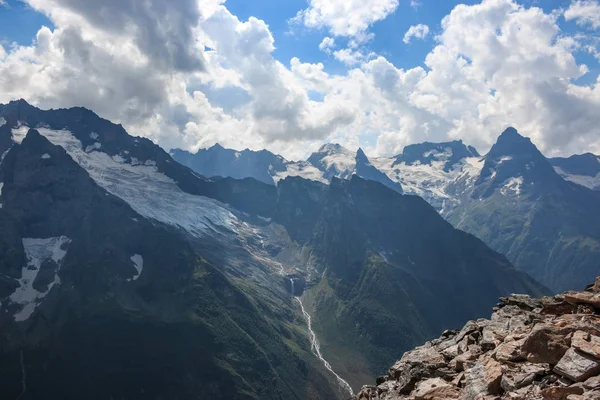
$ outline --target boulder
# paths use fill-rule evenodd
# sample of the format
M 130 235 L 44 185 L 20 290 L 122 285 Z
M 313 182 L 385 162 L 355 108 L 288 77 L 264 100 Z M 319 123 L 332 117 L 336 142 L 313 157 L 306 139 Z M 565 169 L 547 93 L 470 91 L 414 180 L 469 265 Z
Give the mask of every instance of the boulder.
M 489 394 L 493 395 L 500 394 L 502 391 L 501 385 L 502 373 L 502 369 L 501 364 L 494 360 L 490 357 L 474 363 L 472 367 L 465 372 L 465 388 L 463 392 L 463 400 L 474 400 L 478 398 Z
M 600 293 L 582 292 L 571 292 L 565 294 L 564 297 L 565 301 L 571 304 L 575 305 L 584 304 L 588 304 L 596 308 L 600 308 Z
M 589 390 L 594 389 L 600 389 L 600 376 L 595 376 L 586 380 L 582 385 L 584 388 Z
M 581 352 L 585 353 L 594 357 L 600 360 L 600 337 L 593 335 L 583 331 L 578 331 L 573 334 L 571 343 L 572 347 Z
M 502 304 L 519 306 L 518 307 L 525 310 L 531 311 L 542 306 L 540 299 L 533 299 L 531 296 L 522 294 L 513 294 L 508 297 L 499 298 Z
M 418 364 L 422 364 L 434 366 L 442 366 L 446 363 L 445 359 L 441 353 L 437 351 L 434 347 L 428 346 L 421 346 L 412 351 L 406 352 L 403 356 L 400 361 L 402 363 Z
M 523 346 L 525 342 L 526 338 L 521 339 L 510 342 L 501 344 L 496 351 L 496 360 L 504 362 L 509 361 L 514 361 L 523 360 L 526 358 L 526 354 L 523 350 Z
M 585 290 L 586 292 L 599 293 L 600 293 L 600 277 L 597 277 L 594 283 L 594 284 L 588 286 Z
M 440 378 L 432 378 L 421 382 L 412 394 L 415 400 L 434 400 L 455 399 L 459 399 L 459 389 Z
M 561 359 L 558 364 L 554 367 L 553 371 L 558 374 L 575 382 L 581 382 L 586 380 L 594 375 L 600 373 L 600 363 L 585 356 L 573 348 L 570 348 Z
M 527 360 L 534 363 L 541 363 L 556 364 L 564 355 L 570 346 L 569 340 L 566 336 L 573 331 L 573 327 L 561 327 L 547 323 L 538 323 L 533 329 L 529 335 L 525 340 L 521 349 L 527 354 Z
M 449 364 L 450 367 L 459 372 L 465 370 L 465 365 L 469 362 L 477 359 L 482 353 L 481 348 L 476 345 L 472 345 L 467 351 L 453 359 Z
M 542 398 L 545 400 L 567 400 L 567 397 L 571 395 L 580 395 L 584 393 L 584 389 L 577 387 L 562 387 L 556 386 L 558 387 L 552 387 L 542 390 Z
M 482 332 L 482 337 L 480 343 L 480 345 L 484 351 L 494 350 L 498 345 L 502 343 L 502 340 L 505 335 L 500 335 L 496 333 L 492 326 L 486 326 Z
M 501 382 L 501 387 L 507 392 L 513 392 L 531 384 L 535 381 L 546 375 L 550 372 L 550 366 L 547 364 L 541 364 L 524 363 L 520 364 L 516 364 L 513 368 L 508 368 L 504 371 Z

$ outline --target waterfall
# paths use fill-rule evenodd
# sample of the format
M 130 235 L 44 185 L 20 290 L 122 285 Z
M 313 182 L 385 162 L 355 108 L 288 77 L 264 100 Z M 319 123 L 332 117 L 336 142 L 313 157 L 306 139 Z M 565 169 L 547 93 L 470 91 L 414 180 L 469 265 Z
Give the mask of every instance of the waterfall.
M 341 388 L 348 392 L 352 396 L 354 396 L 354 393 L 349 383 L 339 376 L 333 369 L 330 364 L 323 356 L 320 349 L 320 344 L 315 333 L 312 328 L 312 324 L 311 317 L 305 309 L 302 302 L 300 297 L 296 297 L 295 300 L 299 303 L 308 328 L 311 345 L 311 350 L 316 357 L 322 362 L 326 369 L 332 373 L 335 377 L 339 384 Z
M 320 349 L 320 344 L 312 327 L 312 323 L 310 315 L 305 309 L 301 299 L 295 292 L 295 283 L 293 278 L 289 278 L 291 289 L 291 293 L 293 297 L 299 304 L 301 308 L 302 314 L 306 322 L 309 333 L 309 337 L 311 345 L 311 352 L 320 360 L 327 370 L 333 374 L 341 388 L 352 396 L 354 396 L 354 393 L 349 383 L 339 376 L 333 369 L 328 361 L 323 356 Z M 280 265 L 282 275 L 284 272 L 283 267 Z

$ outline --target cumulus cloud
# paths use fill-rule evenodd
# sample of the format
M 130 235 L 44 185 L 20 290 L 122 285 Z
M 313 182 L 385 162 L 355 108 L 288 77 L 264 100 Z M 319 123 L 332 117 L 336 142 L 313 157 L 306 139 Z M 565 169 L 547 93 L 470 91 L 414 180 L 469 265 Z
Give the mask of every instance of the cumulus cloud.
M 308 8 L 299 12 L 294 20 L 301 23 L 310 28 L 327 28 L 333 36 L 354 36 L 365 32 L 372 24 L 385 18 L 396 10 L 399 4 L 399 0 L 372 0 L 368 1 L 360 0 L 310 0 Z
M 376 53 L 370 52 L 364 52 L 350 47 L 348 48 L 342 49 L 334 51 L 333 54 L 334 58 L 339 61 L 348 66 L 354 66 L 362 63 L 374 57 Z
M 435 47 L 428 54 L 422 67 L 399 69 L 384 57 L 365 51 L 362 45 L 372 39 L 367 22 L 359 24 L 356 20 L 327 24 L 332 36 L 323 40 L 321 48 L 352 66 L 346 71 L 331 75 L 321 63 L 305 63 L 296 57 L 285 63 L 274 58 L 275 40 L 265 22 L 252 17 L 243 22 L 229 12 L 222 0 L 204 0 L 202 10 L 188 20 L 192 4 L 182 0 L 154 7 L 152 0 L 145 2 L 141 10 L 123 5 L 116 21 L 106 21 L 100 16 L 92 16 L 72 0 L 30 0 L 34 6 L 48 14 L 56 28 L 41 28 L 33 44 L 0 49 L 0 102 L 22 97 L 43 107 L 85 106 L 123 125 L 132 133 L 149 137 L 166 148 L 182 147 L 193 151 L 219 142 L 232 148 L 267 148 L 290 158 L 301 158 L 325 141 L 339 142 L 352 148 L 360 146 L 362 138 L 377 138 L 374 154 L 386 155 L 399 153 L 406 144 L 459 138 L 485 151 L 507 125 L 514 125 L 549 154 L 565 154 L 600 149 L 600 83 L 578 84 L 576 80 L 588 72 L 586 67 L 576 62 L 573 53 L 585 48 L 577 36 L 567 37 L 560 29 L 557 13 L 546 14 L 540 8 L 524 7 L 511 0 L 484 0 L 479 4 L 458 6 L 443 19 Z M 174 15 L 149 29 L 155 32 L 140 32 L 157 9 Z M 338 49 L 334 31 L 349 33 L 345 49 Z M 312 1 L 310 7 L 321 10 L 326 4 Z M 148 47 L 156 39 L 163 48 Z M 169 28 L 176 20 L 185 26 Z M 344 2 L 351 8 L 360 3 Z
M 566 20 L 575 20 L 579 26 L 589 26 L 594 29 L 598 29 L 600 26 L 600 4 L 594 0 L 575 0 L 570 4 L 569 8 L 565 11 L 564 16 Z
M 201 70 L 203 66 L 202 54 L 196 43 L 193 31 L 201 14 L 196 0 L 147 0 L 142 2 L 135 0 L 26 0 L 32 7 L 47 14 L 56 23 L 61 26 L 68 26 L 77 19 L 81 19 L 93 27 L 113 36 L 125 37 L 132 40 L 145 55 L 151 58 L 153 63 L 166 68 L 172 68 L 183 71 Z
M 330 37 L 325 37 L 320 44 L 319 47 L 320 50 L 328 54 L 330 54 L 332 50 L 335 46 L 335 39 L 334 39 Z
M 412 38 L 424 39 L 428 36 L 429 32 L 429 27 L 423 24 L 420 24 L 411 26 L 405 34 L 403 38 L 403 42 L 407 44 L 410 43 Z

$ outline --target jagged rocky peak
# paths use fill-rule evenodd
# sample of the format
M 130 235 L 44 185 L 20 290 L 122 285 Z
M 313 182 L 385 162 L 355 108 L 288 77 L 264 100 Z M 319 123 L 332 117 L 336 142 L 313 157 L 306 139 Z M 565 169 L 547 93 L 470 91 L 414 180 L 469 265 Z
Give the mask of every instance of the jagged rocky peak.
M 519 134 L 515 128 L 508 127 L 499 137 L 486 156 L 484 165 L 475 186 L 485 184 L 487 195 L 496 188 L 504 186 L 509 179 L 514 183 L 513 186 L 518 186 L 520 194 L 522 188 L 535 191 L 535 186 L 540 186 L 553 181 L 557 182 L 562 180 L 544 156 L 537 148 L 530 139 Z
M 394 181 L 384 173 L 374 166 L 361 148 L 359 148 L 355 157 L 355 169 L 354 173 L 364 179 L 376 181 L 399 193 L 403 193 L 402 185 L 398 182 Z
M 447 330 L 440 337 L 404 354 L 390 369 L 388 375 L 377 379 L 376 385 L 364 386 L 355 398 L 359 400 L 390 400 L 419 399 L 426 400 L 463 399 L 474 400 L 478 399 L 565 400 L 600 399 L 600 277 L 590 286 L 583 292 L 569 292 L 559 295 L 537 299 L 524 295 L 514 295 L 501 299 L 490 320 L 482 319 L 468 322 L 461 330 Z
M 368 158 L 362 149 L 363 148 L 359 148 L 357 151 L 356 155 L 355 159 L 356 157 L 357 163 L 360 159 L 360 161 L 369 162 L 369 160 Z
M 394 165 L 402 163 L 409 165 L 419 164 L 430 165 L 436 161 L 440 161 L 445 162 L 444 167 L 444 171 L 449 171 L 453 165 L 466 158 L 473 157 L 479 157 L 480 155 L 474 147 L 465 145 L 460 139 L 456 141 L 437 143 L 425 142 L 406 146 L 402 154 L 395 157 Z
M 496 143 L 489 152 L 488 156 L 517 155 L 529 155 L 533 153 L 540 153 L 532 142 L 531 139 L 520 135 L 516 129 L 512 127 L 508 127 L 498 138 Z

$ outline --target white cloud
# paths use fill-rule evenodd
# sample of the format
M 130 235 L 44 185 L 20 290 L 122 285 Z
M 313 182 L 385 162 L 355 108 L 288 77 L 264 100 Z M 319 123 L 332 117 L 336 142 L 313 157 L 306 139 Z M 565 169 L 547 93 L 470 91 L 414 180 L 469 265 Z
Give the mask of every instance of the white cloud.
M 429 28 L 427 25 L 421 24 L 417 24 L 419 25 L 415 25 L 411 26 L 405 34 L 403 40 L 403 42 L 407 44 L 410 43 L 412 38 L 423 39 L 424 39 L 428 36 L 429 32 Z
M 422 6 L 422 2 L 417 0 L 411 0 L 410 2 L 410 6 L 415 9 L 420 8 L 418 7 Z
M 131 41 L 158 66 L 184 71 L 202 70 L 203 66 L 202 53 L 195 41 L 194 30 L 200 16 L 200 11 L 196 0 L 147 0 L 142 2 L 135 0 L 25 0 L 34 8 L 45 13 L 59 26 L 77 25 L 82 28 L 90 27 L 115 37 L 121 37 Z
M 352 48 L 347 48 L 334 51 L 333 54 L 334 58 L 339 61 L 348 66 L 354 66 L 365 62 L 375 57 L 375 53 L 364 53 L 360 50 L 356 50 Z
M 580 89 L 570 81 L 583 75 L 588 69 L 583 65 L 578 65 L 572 53 L 575 46 L 573 39 L 562 37 L 556 14 L 545 14 L 540 8 L 526 8 L 508 0 L 487 0 L 472 6 L 457 6 L 442 22 L 443 31 L 439 38 L 440 42 L 425 59 L 430 70 L 411 96 L 412 103 L 453 123 L 449 137 L 460 137 L 485 149 L 506 125 L 513 125 L 550 153 L 556 152 L 580 151 L 600 139 L 600 132 L 591 120 L 597 119 L 590 111 L 597 106 L 597 100 L 591 95 L 574 95 Z
M 310 0 L 308 8 L 299 12 L 294 19 L 297 22 L 302 22 L 306 26 L 310 28 L 327 28 L 333 36 L 354 36 L 364 32 L 375 22 L 382 20 L 395 11 L 399 4 L 399 0 L 372 0 L 368 1 L 360 0 Z
M 558 25 L 558 14 L 546 14 L 539 8 L 526 8 L 508 0 L 484 0 L 481 4 L 457 6 L 442 22 L 437 44 L 425 58 L 425 67 L 401 69 L 363 49 L 373 35 L 364 29 L 349 39 L 345 49 L 336 49 L 336 36 L 322 42 L 324 49 L 355 67 L 338 74 L 329 74 L 321 63 L 302 63 L 297 57 L 284 64 L 273 57 L 275 41 L 266 23 L 253 17 L 241 22 L 218 0 L 205 2 L 196 22 L 178 14 L 189 9 L 188 1 L 173 2 L 174 20 L 187 23 L 183 36 L 162 27 L 152 27 L 153 33 L 137 32 L 153 15 L 149 10 L 125 9 L 126 28 L 117 21 L 106 22 L 73 5 L 75 0 L 51 0 L 52 8 L 40 0 L 31 0 L 33 5 L 47 11 L 56 28 L 41 28 L 33 45 L 0 49 L 0 102 L 22 97 L 43 107 L 85 106 L 116 122 L 123 123 L 131 133 L 149 137 L 167 148 L 178 147 L 194 150 L 219 142 L 232 148 L 267 148 L 290 158 L 301 158 L 325 141 L 337 141 L 356 149 L 363 138 L 377 137 L 376 154 L 398 154 L 407 143 L 461 138 L 485 151 L 507 125 L 513 125 L 551 154 L 600 150 L 600 83 L 578 85 L 573 82 L 588 70 L 576 62 L 572 52 L 589 48 L 576 37 L 565 36 Z M 150 48 L 148 38 L 156 38 L 158 48 Z
M 332 50 L 335 46 L 335 39 L 334 39 L 330 37 L 325 37 L 320 44 L 319 47 L 320 50 L 328 54 L 330 54 Z
M 565 11 L 564 16 L 567 21 L 572 20 L 576 20 L 577 24 L 583 26 L 589 26 L 594 29 L 598 29 L 600 26 L 600 4 L 594 0 L 575 0 L 570 4 L 569 8 Z

